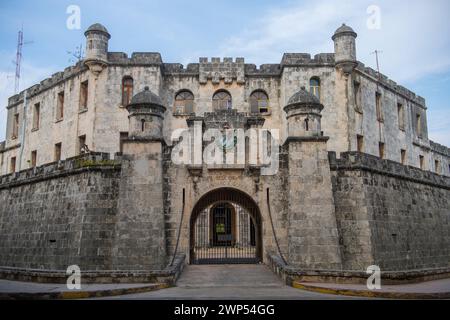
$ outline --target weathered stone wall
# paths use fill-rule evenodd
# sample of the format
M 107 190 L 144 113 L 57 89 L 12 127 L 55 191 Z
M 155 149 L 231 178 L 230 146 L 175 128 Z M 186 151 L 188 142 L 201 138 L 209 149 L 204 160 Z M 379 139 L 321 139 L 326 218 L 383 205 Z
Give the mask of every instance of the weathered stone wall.
M 111 270 L 111 251 L 114 232 L 119 187 L 120 169 L 104 155 L 99 154 L 72 159 L 59 163 L 55 163 L 21 172 L 17 174 L 0 177 L 0 266 L 56 270 L 64 270 L 71 265 L 79 265 L 82 270 Z
M 430 141 L 431 149 L 432 170 L 436 173 L 444 175 L 450 177 L 450 148 L 439 144 L 432 141 Z
M 64 72 L 60 72 L 21 93 L 9 99 L 4 164 L 0 170 L 0 174 L 10 174 L 10 159 L 15 156 L 17 160 L 16 171 L 30 169 L 31 151 L 37 151 L 37 166 L 55 161 L 55 144 L 62 143 L 61 159 L 65 159 L 78 155 L 78 136 L 86 135 L 88 144 L 91 145 L 93 119 L 95 118 L 94 99 L 96 92 L 93 77 L 81 63 L 75 66 L 67 68 Z M 87 110 L 80 110 L 80 84 L 85 81 L 89 81 L 89 93 Z M 57 95 L 64 91 L 64 116 L 62 120 L 57 119 L 56 111 L 57 101 Z M 14 114 L 19 114 L 19 136 L 13 140 L 12 134 Z M 34 128 L 34 105 L 40 103 L 39 128 Z M 25 91 L 27 95 L 25 111 Z M 18 160 L 22 154 L 22 161 Z M 23 130 L 26 135 L 21 135 Z
M 287 229 L 288 225 L 286 205 L 287 201 L 287 168 L 286 153 L 281 156 L 278 175 L 260 176 L 261 167 L 251 167 L 247 165 L 218 165 L 213 168 L 204 163 L 199 167 L 193 167 L 175 164 L 170 160 L 172 148 L 165 149 L 164 161 L 164 170 L 165 224 L 168 252 L 169 256 L 173 255 L 179 230 L 181 230 L 180 241 L 178 251 L 184 253 L 189 257 L 190 225 L 192 211 L 198 200 L 211 191 L 226 187 L 236 189 L 252 198 L 258 206 L 261 216 L 263 259 L 269 251 L 277 254 L 267 203 L 267 192 L 269 192 L 271 210 L 275 231 L 282 253 L 286 255 L 288 246 Z M 246 122 L 246 115 L 233 111 L 206 114 L 204 120 L 205 130 L 209 128 L 221 128 L 225 122 L 242 129 L 241 124 Z M 184 212 L 182 211 L 183 199 L 183 192 L 185 196 L 185 205 Z M 203 148 L 210 143 L 204 142 Z M 245 159 L 249 160 L 248 151 Z
M 154 270 L 162 269 L 167 265 L 164 220 L 162 157 L 162 149 L 161 142 L 135 141 L 129 140 L 124 144 L 124 154 L 122 158 L 122 170 L 120 182 L 117 216 L 115 231 L 116 236 L 113 245 L 113 270 Z
M 27 90 L 27 105 L 25 113 L 24 104 L 25 92 L 10 98 L 8 108 L 7 132 L 4 151 L 0 150 L 3 161 L 0 168 L 0 174 L 9 174 L 11 157 L 17 157 L 16 170 L 23 170 L 30 167 L 31 152 L 37 149 L 37 166 L 54 161 L 56 143 L 62 143 L 62 159 L 76 156 L 79 151 L 78 137 L 86 135 L 86 142 L 91 150 L 113 154 L 120 150 L 120 132 L 128 133 L 128 114 L 122 103 L 122 78 L 130 75 L 134 80 L 134 94 L 142 91 L 145 86 L 149 86 L 151 91 L 160 96 L 167 109 L 164 122 L 164 138 L 169 146 L 171 133 L 178 128 L 186 128 L 186 115 L 173 113 L 175 94 L 181 90 L 190 90 L 194 95 L 194 112 L 199 116 L 212 111 L 212 96 L 217 90 L 224 89 L 229 91 L 233 100 L 233 108 L 241 112 L 250 112 L 249 97 L 254 90 L 264 90 L 269 96 L 270 112 L 262 115 L 265 119 L 265 128 L 280 128 L 282 142 L 286 137 L 286 123 L 283 108 L 291 96 L 304 86 L 308 89 L 311 77 L 319 77 L 321 84 L 321 101 L 325 108 L 323 112 L 322 129 L 325 135 L 331 137 L 328 146 L 330 151 L 342 152 L 357 149 L 357 135 L 364 136 L 364 152 L 378 156 L 378 142 L 385 142 L 385 158 L 400 162 L 401 148 L 407 152 L 406 164 L 419 167 L 419 155 L 424 156 L 426 170 L 434 170 L 434 161 L 439 158 L 442 166 L 442 174 L 450 176 L 449 165 L 450 157 L 434 153 L 427 136 L 426 106 L 424 100 L 382 75 L 380 80 L 375 72 L 360 63 L 348 80 L 334 68 L 334 54 L 319 54 L 313 57 L 308 54 L 290 53 L 284 55 L 281 63 L 261 65 L 258 69 L 255 65 L 245 63 L 242 58 L 232 62 L 229 58 L 208 60 L 201 58 L 199 63 L 191 63 L 184 68 L 181 64 L 163 62 L 160 53 L 134 53 L 129 57 L 123 53 L 108 53 L 108 65 L 97 77 L 81 64 L 68 68 L 62 73 L 58 73 Z M 65 90 L 64 120 L 56 120 L 57 94 Z M 377 122 L 375 111 L 375 94 L 381 92 L 384 118 L 384 122 Z M 80 110 L 80 83 L 88 81 L 89 94 L 86 108 Z M 11 137 L 14 114 L 19 114 L 19 133 L 24 129 L 25 134 L 15 139 Z M 33 129 L 33 106 L 40 102 L 40 129 Z M 404 104 L 405 129 L 400 129 L 398 124 L 397 103 Z M 360 83 L 360 101 L 359 112 L 355 110 L 354 81 Z M 422 127 L 422 137 L 418 138 L 415 117 L 421 113 Z
M 382 270 L 401 270 L 449 267 L 450 261 L 450 179 L 433 173 L 402 165 L 365 154 L 350 152 L 341 155 L 341 160 L 337 160 L 332 152 L 330 158 L 336 212 L 341 241 L 345 269 L 362 270 L 373 264 L 380 266 Z
M 333 195 L 331 191 L 331 182 L 326 147 L 327 138 L 321 137 L 299 140 L 288 140 L 289 151 L 288 192 L 288 263 L 296 267 L 306 269 L 320 269 L 331 270 L 341 269 L 342 265 L 333 199 Z

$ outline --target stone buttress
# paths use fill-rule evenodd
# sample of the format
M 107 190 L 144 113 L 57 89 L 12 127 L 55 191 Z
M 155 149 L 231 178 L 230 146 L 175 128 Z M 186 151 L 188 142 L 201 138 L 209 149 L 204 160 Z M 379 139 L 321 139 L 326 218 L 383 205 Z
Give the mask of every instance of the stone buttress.
M 292 97 L 285 108 L 288 126 L 288 138 L 286 142 L 289 151 L 288 166 L 288 251 L 287 264 L 297 267 L 307 269 L 341 269 L 341 258 L 338 233 L 337 229 L 327 148 L 327 142 L 328 138 L 323 136 L 321 130 L 321 112 L 323 107 L 316 97 L 303 88 Z
M 129 112 L 130 132 L 129 138 L 124 141 L 122 167 L 122 176 L 120 186 L 116 231 L 115 237 L 113 266 L 115 270 L 148 270 L 162 269 L 167 265 L 166 253 L 163 202 L 163 173 L 162 156 L 163 150 L 162 127 L 163 117 L 165 110 L 159 97 L 154 94 L 146 87 L 144 91 L 135 95 L 127 108 Z

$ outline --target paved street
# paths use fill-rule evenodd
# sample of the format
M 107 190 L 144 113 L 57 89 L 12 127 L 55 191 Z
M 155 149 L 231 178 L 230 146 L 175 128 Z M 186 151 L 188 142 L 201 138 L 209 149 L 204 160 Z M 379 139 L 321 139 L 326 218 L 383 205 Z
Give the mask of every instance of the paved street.
M 112 297 L 111 299 L 232 299 L 315 299 L 350 299 L 346 297 L 309 292 L 297 289 L 284 285 L 280 279 L 264 265 L 204 265 L 198 266 L 188 265 L 177 283 L 177 287 L 145 293 Z

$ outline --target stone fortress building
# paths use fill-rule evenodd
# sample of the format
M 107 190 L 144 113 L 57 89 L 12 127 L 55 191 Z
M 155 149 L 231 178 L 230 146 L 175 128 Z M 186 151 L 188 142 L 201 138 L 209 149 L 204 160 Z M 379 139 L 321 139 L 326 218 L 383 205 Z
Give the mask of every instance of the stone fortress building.
M 95 23 L 86 31 L 87 51 L 83 61 L 8 99 L 7 140 L 0 144 L 0 266 L 19 269 L 64 270 L 70 265 L 78 265 L 84 270 L 162 270 L 177 256 L 186 256 L 186 263 L 266 263 L 278 259 L 298 270 L 347 270 L 362 271 L 374 264 L 385 270 L 424 270 L 450 267 L 450 149 L 428 140 L 426 105 L 424 99 L 356 60 L 356 33 L 344 24 L 332 36 L 336 52 L 312 56 L 302 53 L 285 53 L 280 64 L 246 64 L 243 58 L 203 58 L 186 66 L 176 63 L 164 63 L 159 53 L 133 53 L 130 58 L 124 53 L 107 51 L 110 35 L 104 26 Z M 173 151 L 183 142 L 203 152 L 208 144 L 189 141 L 186 135 L 173 141 L 172 136 L 178 128 L 194 134 L 214 129 L 224 133 L 230 130 L 279 129 L 280 152 L 275 175 L 263 175 L 264 164 L 250 162 L 253 143 L 244 143 L 244 164 L 191 162 L 187 164 L 173 163 Z M 224 139 L 222 158 L 242 144 Z

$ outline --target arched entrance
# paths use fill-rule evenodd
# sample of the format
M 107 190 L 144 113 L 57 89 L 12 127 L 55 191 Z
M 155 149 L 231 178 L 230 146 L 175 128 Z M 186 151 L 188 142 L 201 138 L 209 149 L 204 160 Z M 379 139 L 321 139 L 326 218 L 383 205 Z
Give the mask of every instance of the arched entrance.
M 202 197 L 197 203 L 193 209 L 190 222 L 190 260 L 191 264 L 241 264 L 260 263 L 262 254 L 262 239 L 261 216 L 258 206 L 250 196 L 239 190 L 232 188 L 221 188 L 209 192 Z

